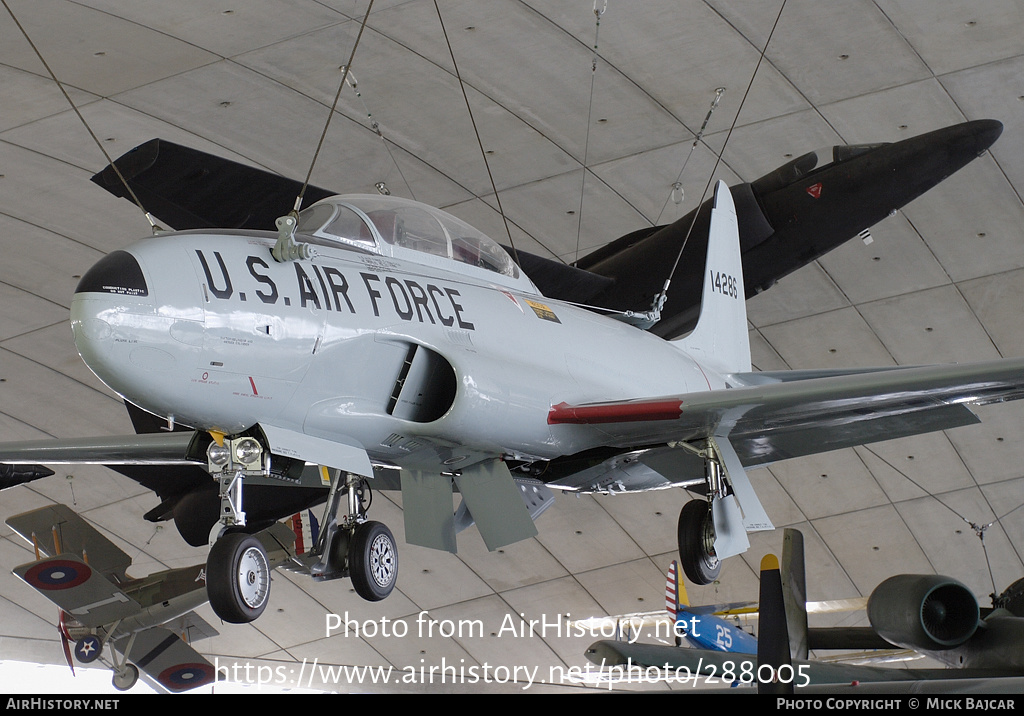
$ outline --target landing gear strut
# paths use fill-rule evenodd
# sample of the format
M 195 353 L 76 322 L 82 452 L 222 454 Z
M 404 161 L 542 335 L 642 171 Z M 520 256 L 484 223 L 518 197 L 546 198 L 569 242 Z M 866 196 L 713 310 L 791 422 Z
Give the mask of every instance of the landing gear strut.
M 139 671 L 137 667 L 130 663 L 125 663 L 123 666 L 113 673 L 112 682 L 113 687 L 120 691 L 126 691 L 132 688 L 138 680 L 139 676 Z
M 710 439 L 704 449 L 688 446 L 691 451 L 704 459 L 707 496 L 705 500 L 692 500 L 685 504 L 680 513 L 677 528 L 677 538 L 681 566 L 687 578 L 695 584 L 706 585 L 717 579 L 721 570 L 721 562 L 715 548 L 716 534 L 712 505 L 714 500 L 724 498 L 728 493 L 728 486 L 717 444 Z
M 325 511 L 320 538 L 314 550 L 320 560 L 309 568 L 314 580 L 321 581 L 349 576 L 358 595 L 369 601 L 379 601 L 390 595 L 394 588 L 398 572 L 398 549 L 394 538 L 387 525 L 365 519 L 370 502 L 370 492 L 365 479 L 356 475 L 344 473 L 333 478 L 331 491 Z M 338 516 L 343 506 L 347 508 L 347 514 Z
M 269 601 L 272 571 L 265 548 L 257 538 L 240 530 L 247 524 L 242 502 L 244 477 L 269 474 L 270 456 L 258 439 L 248 436 L 230 439 L 222 436 L 207 448 L 208 470 L 218 483 L 221 506 L 219 523 L 213 527 L 216 533 L 224 529 L 232 530 L 218 537 L 211 548 L 206 567 L 207 594 L 212 608 L 220 618 L 229 623 L 248 623 L 261 616 Z

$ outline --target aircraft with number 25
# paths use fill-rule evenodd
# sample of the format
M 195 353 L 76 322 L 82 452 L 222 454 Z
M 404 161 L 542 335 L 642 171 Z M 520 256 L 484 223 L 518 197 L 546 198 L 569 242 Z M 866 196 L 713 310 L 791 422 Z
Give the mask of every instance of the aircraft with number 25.
M 159 234 L 105 256 L 81 278 L 70 311 L 75 343 L 84 361 L 105 384 L 143 411 L 137 435 L 0 444 L 0 459 L 19 480 L 31 479 L 40 464 L 91 462 L 131 470 L 162 465 L 166 472 L 139 479 L 159 493 L 176 480 L 195 480 L 195 490 L 160 504 L 146 518 L 173 518 L 194 545 L 213 539 L 206 575 L 210 603 L 223 620 L 243 623 L 259 617 L 269 600 L 271 565 L 256 532 L 327 497 L 316 545 L 290 564 L 320 580 L 348 576 L 364 599 L 383 600 L 395 586 L 399 554 L 390 529 L 366 518 L 370 487 L 401 490 L 407 541 L 454 552 L 457 531 L 474 522 L 489 550 L 536 535 L 534 519 L 553 499 L 552 489 L 586 493 L 683 487 L 699 495 L 683 507 L 678 527 L 681 565 L 691 581 L 707 584 L 718 575 L 721 560 L 748 549 L 747 531 L 774 529 L 747 477 L 746 469 L 797 456 L 976 423 L 969 406 L 1024 397 L 1024 358 L 966 365 L 833 371 L 751 372 L 737 216 L 729 189 L 720 183 L 715 192 L 697 328 L 679 339 L 666 340 L 627 321 L 543 296 L 505 251 L 488 237 L 443 211 L 393 196 L 332 196 L 278 220 L 278 233 L 247 230 L 194 230 Z M 145 417 L 165 422 L 165 430 L 144 429 Z

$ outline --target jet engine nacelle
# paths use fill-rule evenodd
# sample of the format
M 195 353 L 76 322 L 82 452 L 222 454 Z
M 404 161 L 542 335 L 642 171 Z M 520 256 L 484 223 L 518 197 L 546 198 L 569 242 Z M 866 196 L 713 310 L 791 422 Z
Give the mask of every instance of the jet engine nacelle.
M 885 580 L 875 588 L 868 601 L 867 612 L 872 628 L 883 638 L 896 646 L 925 651 L 940 651 L 961 645 L 973 635 L 979 624 L 979 606 L 974 596 L 966 586 L 954 579 L 937 575 L 898 575 Z

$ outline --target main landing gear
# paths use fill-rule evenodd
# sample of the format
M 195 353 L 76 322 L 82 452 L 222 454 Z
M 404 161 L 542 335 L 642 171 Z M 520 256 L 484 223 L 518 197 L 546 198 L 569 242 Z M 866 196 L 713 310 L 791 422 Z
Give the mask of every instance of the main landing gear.
M 694 583 L 700 585 L 710 584 L 719 577 L 721 569 L 721 563 L 715 551 L 715 531 L 710 500 L 692 500 L 684 505 L 679 516 L 677 534 L 680 562 L 685 575 Z
M 102 654 L 111 633 L 103 630 L 87 629 L 75 621 L 70 628 L 65 619 L 65 613 L 61 611 L 59 628 L 69 666 L 73 670 L 69 648 L 69 641 L 76 640 L 73 652 L 75 660 L 82 664 L 90 664 L 102 658 Z M 133 633 L 129 638 L 128 645 L 120 659 L 116 650 L 111 646 L 111 662 L 104 662 L 110 666 L 112 673 L 112 686 L 119 691 L 126 691 L 132 688 L 139 679 L 140 671 L 136 666 L 128 661 L 128 655 L 137 635 Z M 80 636 L 82 631 L 87 631 Z
M 398 573 L 398 552 L 395 540 L 389 528 L 382 523 L 365 519 L 372 498 L 366 479 L 359 476 L 343 473 L 334 478 L 321 527 L 320 537 L 312 553 L 318 560 L 310 565 L 309 570 L 314 580 L 323 581 L 349 576 L 357 595 L 368 601 L 380 601 L 390 595 L 394 588 Z M 339 515 L 342 505 L 347 506 L 347 514 Z
M 685 446 L 704 460 L 707 497 L 703 500 L 697 499 L 687 502 L 680 512 L 677 529 L 677 536 L 680 564 L 687 578 L 696 585 L 706 585 L 715 581 L 721 572 L 721 562 L 715 548 L 716 534 L 712 504 L 714 500 L 724 498 L 729 492 L 722 458 L 716 443 L 711 439 L 702 450 L 692 446 Z
M 209 555 L 206 568 L 207 592 L 211 606 L 219 617 L 228 623 L 247 623 L 259 618 L 269 602 L 273 567 L 261 539 L 245 532 L 245 514 L 242 508 L 242 485 L 245 477 L 269 475 L 270 454 L 257 439 L 249 436 L 212 442 L 207 452 L 209 473 L 219 482 L 221 507 L 219 523 L 214 527 L 217 536 Z M 368 601 L 380 601 L 394 590 L 398 571 L 398 551 L 392 532 L 383 523 L 367 520 L 366 515 L 371 499 L 371 493 L 365 478 L 335 471 L 318 539 L 312 550 L 294 559 L 318 582 L 350 576 L 356 593 Z

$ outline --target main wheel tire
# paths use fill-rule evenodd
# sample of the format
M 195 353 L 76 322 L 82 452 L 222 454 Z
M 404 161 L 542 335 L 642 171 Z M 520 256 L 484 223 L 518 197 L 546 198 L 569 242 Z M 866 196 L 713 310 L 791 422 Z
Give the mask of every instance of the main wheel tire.
M 357 594 L 367 601 L 381 601 L 393 591 L 397 579 L 398 569 L 398 551 L 393 535 L 387 526 L 380 522 L 370 521 L 357 525 L 349 546 L 349 569 L 351 581 Z
M 137 667 L 133 664 L 127 662 L 120 671 L 115 671 L 112 677 L 112 686 L 119 691 L 126 691 L 132 688 L 138 680 L 140 673 Z
M 720 575 L 721 563 L 714 551 L 715 533 L 713 519 L 709 503 L 701 500 L 692 500 L 685 505 L 680 513 L 677 532 L 680 561 L 685 575 L 694 583 L 700 585 L 710 584 Z
M 271 579 L 271 570 L 264 548 L 257 538 L 244 533 L 234 532 L 222 536 L 212 547 L 207 561 L 206 576 L 208 598 L 213 609 L 220 618 L 229 623 L 249 623 L 261 615 L 269 602 Z

